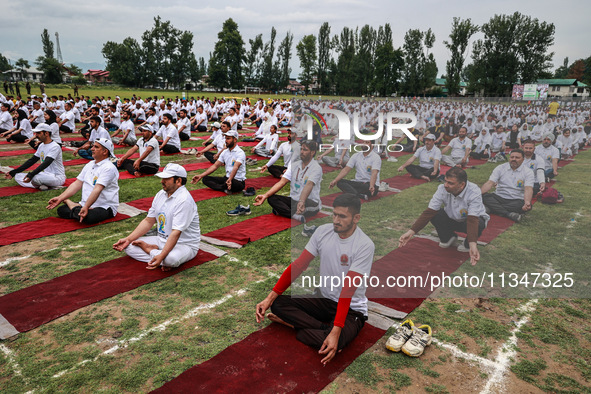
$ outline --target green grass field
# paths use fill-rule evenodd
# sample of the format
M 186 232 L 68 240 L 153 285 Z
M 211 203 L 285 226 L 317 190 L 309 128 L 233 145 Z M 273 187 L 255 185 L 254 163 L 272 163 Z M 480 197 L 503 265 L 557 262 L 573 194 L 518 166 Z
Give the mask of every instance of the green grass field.
M 574 273 L 578 292 L 563 299 L 537 288 L 528 293 L 507 292 L 493 297 L 479 293 L 458 295 L 438 292 L 409 315 L 416 323 L 431 325 L 436 340 L 419 360 L 385 350 L 385 343 L 392 329 L 326 388 L 325 392 L 387 392 L 391 391 L 444 393 L 481 391 L 503 364 L 508 376 L 490 392 L 591 392 L 591 303 L 588 299 L 591 211 L 588 200 L 591 193 L 591 152 L 585 151 L 561 171 L 555 187 L 566 196 L 566 202 L 555 206 L 537 203 L 521 224 L 514 225 L 481 250 L 481 261 L 474 267 L 464 264 L 454 275 L 508 272 L 524 273 L 536 269 Z M 225 249 L 228 255 L 165 279 L 90 305 L 10 340 L 0 341 L 0 391 L 8 393 L 43 392 L 148 392 L 261 328 L 254 320 L 254 306 L 266 295 L 290 261 L 291 246 L 301 246 L 307 240 L 296 231 L 285 231 L 237 249 Z M 1 247 L 0 260 L 16 258 L 0 269 L 0 294 L 5 294 L 122 256 L 110 246 L 133 229 L 142 220 L 141 216 L 82 230 Z M 376 259 L 395 249 L 399 237 L 425 208 L 438 183 L 423 184 L 364 205 L 360 225 L 376 243 Z M 46 202 L 60 191 L 53 191 L 0 198 L 0 223 L 2 227 L 57 215 L 45 209 Z M 252 216 L 232 218 L 223 213 L 239 204 L 251 204 L 254 199 L 236 195 L 198 202 L 202 233 L 272 211 L 268 204 L 253 208 Z M 161 188 L 157 179 L 147 177 L 120 181 L 121 202 L 152 196 Z M 496 164 L 487 164 L 468 170 L 469 179 L 480 185 L 485 182 Z M 383 162 L 382 178 L 395 176 L 400 163 Z M 509 351 L 502 348 L 512 337 L 516 337 L 506 366 L 496 359 Z M 163 156 L 162 165 L 172 161 L 191 163 L 191 156 Z M 24 159 L 3 156 L 0 165 L 16 165 Z M 68 178 L 77 175 L 82 166 L 66 167 Z M 533 298 L 540 300 L 527 311 L 519 309 Z M 332 172 L 324 175 L 323 185 L 327 185 L 338 173 Z M 254 168 L 249 168 L 248 178 L 262 175 Z M 15 185 L 12 181 L 0 179 L 0 187 Z M 525 317 L 528 321 L 515 332 L 516 323 Z M 197 141 L 185 141 L 182 148 L 201 144 Z M 428 235 L 433 229 L 430 225 L 422 231 Z M 64 161 L 72 158 L 70 153 L 64 153 Z

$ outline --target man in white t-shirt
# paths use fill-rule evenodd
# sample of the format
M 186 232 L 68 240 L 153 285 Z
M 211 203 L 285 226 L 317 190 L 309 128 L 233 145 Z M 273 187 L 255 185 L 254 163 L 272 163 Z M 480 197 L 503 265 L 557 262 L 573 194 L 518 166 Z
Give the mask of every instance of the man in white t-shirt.
M 205 185 L 214 190 L 223 191 L 230 194 L 242 191 L 245 187 L 246 173 L 246 157 L 244 151 L 237 145 L 238 135 L 237 131 L 231 130 L 223 134 L 225 135 L 226 148 L 219 157 L 216 162 L 212 164 L 209 168 L 202 173 L 194 176 L 191 183 L 195 184 L 202 180 Z M 223 165 L 225 168 L 225 176 L 221 177 L 208 176 Z
M 541 192 L 545 191 L 545 182 L 544 159 L 540 156 L 535 154 L 535 141 L 528 139 L 523 142 L 524 160 L 523 165 L 529 168 L 533 171 L 534 175 L 534 179 L 533 194 L 534 196 Z
M 560 159 L 560 150 L 556 146 L 552 145 L 555 139 L 554 134 L 548 133 L 543 136 L 542 144 L 537 146 L 535 149 L 535 154 L 538 155 L 544 159 L 545 167 L 544 165 L 545 175 L 546 179 L 551 179 L 558 175 L 558 163 Z
M 351 146 L 351 140 L 342 140 L 337 137 L 335 137 L 331 148 L 328 149 L 318 156 L 317 160 L 322 162 L 327 165 L 331 167 L 337 167 L 344 168 L 349 160 L 349 150 Z M 334 151 L 334 156 L 329 156 L 329 154 Z
M 102 137 L 94 141 L 92 148 L 93 160 L 86 165 L 73 183 L 60 195 L 49 200 L 47 209 L 52 209 L 63 203 L 57 210 L 59 216 L 68 219 L 73 219 L 86 224 L 94 224 L 113 217 L 116 215 L 119 203 L 119 188 L 118 184 L 119 174 L 114 164 L 108 158 L 115 157 L 113 153 L 113 145 L 111 141 Z M 82 189 L 82 198 L 80 203 L 75 203 L 69 199 L 80 191 Z
M 77 148 L 73 153 L 74 156 L 78 155 L 83 158 L 90 160 L 93 160 L 93 153 L 91 152 L 91 148 L 96 140 L 100 138 L 108 139 L 110 142 L 111 138 L 109 134 L 100 124 L 101 119 L 97 116 L 91 117 L 89 122 L 90 128 L 90 133 L 88 141 L 84 143 L 81 147 Z
M 62 152 L 61 147 L 51 139 L 51 130 L 49 126 L 43 123 L 38 125 L 33 131 L 36 137 L 40 142 L 34 155 L 22 165 L 6 174 L 7 179 L 14 178 L 17 183 L 23 187 L 36 188 L 44 190 L 64 185 L 66 179 L 65 170 L 63 165 Z M 22 172 L 40 160 L 41 162 L 38 167 L 27 174 Z
M 205 132 L 207 131 L 207 127 L 208 121 L 207 115 L 204 111 L 203 105 L 199 105 L 197 109 L 197 113 L 196 114 L 191 120 L 193 124 L 192 127 L 192 131 L 201 132 Z
M 268 170 L 270 174 L 276 178 L 280 178 L 287 168 L 290 163 L 300 160 L 300 145 L 296 138 L 296 134 L 290 129 L 288 129 L 288 141 L 281 144 L 274 156 L 269 160 L 267 164 L 262 167 L 261 174 Z M 273 164 L 283 155 L 283 166 Z
M 273 209 L 273 213 L 280 216 L 291 218 L 303 222 L 308 218 L 316 215 L 321 210 L 320 190 L 322 179 L 322 169 L 318 163 L 314 158 L 317 150 L 317 142 L 308 140 L 301 143 L 300 155 L 301 161 L 293 162 L 283 174 L 281 178 L 270 190 L 263 194 L 256 196 L 254 205 L 259 206 L 267 199 Z M 284 187 L 290 181 L 290 197 L 275 194 Z
M 160 164 L 160 153 L 158 141 L 154 136 L 152 127 L 149 125 L 139 126 L 139 130 L 142 134 L 142 137 L 137 141 L 135 146 L 130 149 L 117 161 L 116 165 L 119 170 L 124 169 L 134 176 L 140 176 L 144 174 L 155 174 L 158 172 Z M 139 150 L 140 157 L 135 160 L 130 160 L 129 157 Z
M 113 246 L 114 250 L 123 251 L 129 256 L 137 260 L 148 263 L 147 269 L 155 269 L 160 266 L 163 271 L 168 271 L 179 266 L 195 257 L 199 251 L 200 239 L 200 227 L 197 207 L 193 198 L 185 186 L 187 179 L 187 172 L 183 167 L 175 163 L 169 163 L 162 172 L 156 174 L 157 177 L 161 178 L 162 190 L 156 194 L 146 218 L 142 221 L 130 235 L 117 241 Z M 157 236 L 143 236 L 156 224 L 157 226 Z
M 181 109 L 178 114 L 178 118 L 176 123 L 176 127 L 178 131 L 180 140 L 183 141 L 189 140 L 191 136 L 191 127 L 190 120 L 188 117 L 186 109 Z
M 64 133 L 71 133 L 75 131 L 75 117 L 72 111 L 73 105 L 69 102 L 64 103 L 65 111 L 61 115 L 58 124 L 60 131 Z
M 166 153 L 170 154 L 175 153 L 179 153 L 181 146 L 181 142 L 177 128 L 172 124 L 173 117 L 170 113 L 166 113 L 161 116 L 161 126 L 155 136 L 162 139 L 162 143 L 160 146 L 161 153 Z
M 399 238 L 399 247 L 403 247 L 416 234 L 430 222 L 434 225 L 440 240 L 439 247 L 447 248 L 453 245 L 457 239 L 456 231 L 467 233 L 467 238 L 457 246 L 458 251 L 470 253 L 471 264 L 475 265 L 480 257 L 477 245 L 477 240 L 484 230 L 490 218 L 485 209 L 480 188 L 475 184 L 468 181 L 466 172 L 458 167 L 454 167 L 445 174 L 445 183 L 439 186 L 426 209 L 407 232 Z
M 446 147 L 445 146 L 441 152 L 442 156 L 442 163 L 452 167 L 457 166 L 465 167 L 467 165 L 472 146 L 472 141 L 467 136 L 467 129 L 463 125 L 458 132 L 458 136 L 452 139 Z M 444 154 L 451 149 L 451 155 L 449 156 Z
M 121 113 L 121 117 L 123 120 L 119 125 L 117 131 L 111 136 L 112 140 L 115 144 L 122 145 L 134 146 L 137 141 L 135 133 L 135 126 L 131 118 L 132 115 L 130 111 L 126 110 Z M 122 134 L 122 137 L 116 137 L 120 134 Z
M 3 133 L 13 128 L 14 123 L 13 120 L 12 116 L 10 113 L 11 105 L 7 102 L 0 104 L 0 133 Z
M 484 204 L 487 208 L 487 212 L 506 217 L 518 223 L 522 218 L 522 214 L 532 209 L 531 200 L 533 195 L 534 175 L 529 167 L 523 166 L 524 158 L 524 152 L 520 149 L 513 149 L 510 154 L 509 162 L 498 166 L 494 169 L 489 179 L 481 188 Z M 495 185 L 497 190 L 493 193 L 487 193 Z
M 256 146 L 252 148 L 252 152 L 260 156 L 270 158 L 276 153 L 277 149 L 279 136 L 277 133 L 277 126 L 271 124 L 270 129 L 270 134 L 266 135 Z
M 371 239 L 357 226 L 360 219 L 360 200 L 353 195 L 344 194 L 337 197 L 333 204 L 333 223 L 320 226 L 314 233 L 302 253 L 284 272 L 273 289 L 265 299 L 256 305 L 255 313 L 257 322 L 262 322 L 269 307 L 272 311 L 265 316 L 270 320 L 295 329 L 297 339 L 307 345 L 318 349 L 322 358 L 321 363 L 325 365 L 329 362 L 358 335 L 368 317 L 368 301 L 366 295 L 366 285 L 361 278 L 370 274 L 373 261 L 375 246 Z M 320 261 L 319 274 L 326 285 L 318 287 L 314 297 L 290 297 L 282 294 L 306 269 L 315 257 L 319 257 Z M 333 287 L 328 284 L 335 283 L 334 278 L 339 278 L 339 284 Z
M 397 169 L 401 173 L 405 168 L 412 177 L 429 181 L 436 178 L 439 173 L 439 165 L 441 158 L 441 152 L 435 144 L 436 136 L 430 133 L 424 137 L 425 146 L 419 148 L 402 166 Z M 419 160 L 419 165 L 412 164 L 417 157 Z
M 328 188 L 332 188 L 336 185 L 341 191 L 355 195 L 366 200 L 377 195 L 379 190 L 380 179 L 379 175 L 381 168 L 381 157 L 372 148 L 372 141 L 362 140 L 360 143 L 364 145 L 363 151 L 355 153 L 333 181 L 332 180 Z M 344 179 L 351 169 L 355 169 L 355 176 L 354 180 L 350 180 Z

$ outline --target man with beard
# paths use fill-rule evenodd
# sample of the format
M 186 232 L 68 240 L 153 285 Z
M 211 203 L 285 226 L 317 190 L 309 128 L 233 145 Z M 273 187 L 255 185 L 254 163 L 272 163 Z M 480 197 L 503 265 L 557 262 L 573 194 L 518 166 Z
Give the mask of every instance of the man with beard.
M 419 148 L 402 166 L 398 168 L 398 172 L 402 172 L 405 168 L 412 177 L 429 181 L 436 178 L 439 173 L 439 165 L 441 158 L 441 151 L 435 145 L 436 136 L 432 134 L 429 134 L 424 137 L 425 146 Z M 419 160 L 419 165 L 412 164 L 417 157 Z
M 262 173 L 268 170 L 271 175 L 276 178 L 280 178 L 287 168 L 290 163 L 300 160 L 300 144 L 296 140 L 296 134 L 290 129 L 288 129 L 288 141 L 281 144 L 274 156 L 269 160 L 267 164 L 262 167 L 261 172 Z M 282 156 L 284 164 L 283 166 L 273 164 Z
M 549 133 L 543 136 L 542 145 L 538 145 L 535 150 L 536 155 L 542 157 L 544 160 L 544 166 L 545 176 L 547 180 L 553 178 L 558 175 L 558 162 L 560 158 L 560 150 L 556 147 L 552 145 L 556 137 L 551 133 Z
M 541 192 L 545 191 L 545 176 L 544 165 L 545 167 L 544 159 L 540 156 L 535 154 L 535 143 L 531 140 L 527 140 L 523 142 L 523 146 L 524 156 L 525 156 L 523 165 L 529 168 L 533 171 L 535 180 L 534 179 L 533 194 L 534 196 Z
M 124 144 L 130 146 L 134 146 L 137 142 L 135 131 L 135 125 L 131 119 L 132 115 L 131 111 L 126 110 L 121 113 L 121 117 L 122 121 L 119 126 L 117 131 L 112 135 L 112 139 L 115 144 Z M 121 133 L 122 133 L 123 137 L 115 137 Z
M 320 226 L 312 236 L 301 255 L 286 269 L 268 296 L 255 307 L 256 320 L 260 323 L 264 320 L 266 311 L 270 308 L 272 312 L 265 316 L 272 321 L 295 329 L 297 339 L 307 345 L 318 349 L 322 358 L 321 363 L 325 365 L 333 359 L 337 353 L 350 343 L 359 333 L 367 319 L 368 313 L 366 291 L 366 284 L 358 279 L 370 274 L 375 247 L 372 241 L 357 225 L 360 219 L 360 201 L 355 195 L 343 194 L 334 199 L 333 223 Z M 301 298 L 282 295 L 296 278 L 302 274 L 317 255 L 320 259 L 320 276 L 328 280 L 324 283 L 332 283 L 331 278 L 344 278 L 337 287 L 321 286 L 315 290 L 315 297 Z
M 200 237 L 200 231 L 198 211 L 193 198 L 185 186 L 187 179 L 187 172 L 183 167 L 175 163 L 169 163 L 162 172 L 156 174 L 157 177 L 161 178 L 162 190 L 156 194 L 146 218 L 142 221 L 130 235 L 117 241 L 113 246 L 114 250 L 123 251 L 129 256 L 137 260 L 148 263 L 146 269 L 155 269 L 160 266 L 163 271 L 168 271 L 194 258 L 199 251 Z M 157 223 L 157 236 L 143 236 Z
M 457 166 L 465 167 L 467 165 L 472 146 L 472 141 L 467 136 L 467 129 L 463 125 L 459 130 L 457 137 L 453 138 L 447 146 L 441 151 L 442 157 L 442 163 L 452 167 Z M 451 149 L 451 155 L 446 157 L 445 153 Z
M 533 195 L 534 175 L 529 167 L 523 166 L 524 158 L 524 152 L 520 149 L 516 149 L 511 151 L 508 163 L 497 166 L 493 171 L 489 179 L 481 188 L 484 204 L 487 209 L 487 213 L 491 213 L 506 217 L 516 222 L 521 221 L 523 213 L 532 209 L 531 200 Z M 495 185 L 497 190 L 493 193 L 487 193 Z

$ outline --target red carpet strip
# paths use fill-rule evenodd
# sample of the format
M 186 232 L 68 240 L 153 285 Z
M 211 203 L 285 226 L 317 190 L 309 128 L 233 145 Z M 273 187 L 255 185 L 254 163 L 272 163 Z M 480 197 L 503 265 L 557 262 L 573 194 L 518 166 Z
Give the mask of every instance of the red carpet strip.
M 131 290 L 143 285 L 169 277 L 190 268 L 218 258 L 213 254 L 200 250 L 194 259 L 171 271 L 164 272 L 159 269 L 153 270 L 146 269 L 146 264 L 130 258 L 126 256 L 99 264 L 93 267 L 80 270 L 71 273 L 0 297 L 0 323 L 4 318 L 17 332 L 25 332 L 79 309 L 99 301 Z M 10 332 L 0 332 L 0 339 L 8 338 Z
M 320 363 L 321 357 L 316 350 L 296 340 L 294 330 L 279 324 L 272 324 L 251 334 L 243 340 L 230 346 L 214 357 L 186 371 L 157 390 L 154 393 L 284 393 L 307 393 L 318 392 L 334 380 L 350 364 L 384 335 L 385 331 L 367 324 L 363 328 L 355 340 L 335 356 L 333 360 L 325 366 Z

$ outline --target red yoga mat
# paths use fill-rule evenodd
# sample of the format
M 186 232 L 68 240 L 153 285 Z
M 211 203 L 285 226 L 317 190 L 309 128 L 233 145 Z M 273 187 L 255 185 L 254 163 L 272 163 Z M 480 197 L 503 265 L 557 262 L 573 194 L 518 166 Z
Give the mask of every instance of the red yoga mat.
M 0 151 L 0 157 L 16 156 L 28 154 L 33 154 L 37 151 L 33 149 L 26 149 L 24 150 L 20 150 L 4 151 Z
M 74 220 L 55 217 L 51 217 L 34 221 L 18 224 L 0 229 L 0 247 L 11 244 L 53 235 L 60 234 L 85 228 L 92 227 L 102 224 L 118 221 L 129 218 L 130 216 L 118 213 L 115 217 L 93 225 L 88 225 L 80 223 Z
M 28 188 L 18 185 L 12 186 L 4 187 L 0 188 L 0 197 L 4 197 L 23 194 L 33 193 L 40 192 L 40 190 L 35 188 Z M 75 178 L 66 179 L 64 186 L 66 187 L 75 181 Z
M 366 294 L 370 300 L 399 311 L 409 313 L 422 303 L 432 292 L 430 278 L 436 276 L 441 277 L 442 273 L 449 275 L 462 265 L 469 257 L 468 253 L 459 252 L 454 248 L 445 249 L 438 247 L 438 243 L 422 238 L 414 238 L 403 247 L 396 249 L 373 263 L 371 275 L 379 278 L 379 284 L 368 287 Z M 406 287 L 400 287 L 402 282 L 392 282 L 393 279 L 387 279 L 392 276 L 399 277 L 420 276 L 426 279 L 429 286 L 421 287 L 415 286 L 413 282 L 409 281 Z M 390 286 L 388 280 L 392 283 L 398 283 L 399 286 Z
M 318 392 L 330 383 L 350 364 L 384 335 L 385 331 L 370 325 L 366 324 L 357 337 L 325 366 L 320 363 L 321 357 L 316 350 L 296 340 L 294 330 L 279 324 L 272 324 L 251 334 L 243 340 L 227 348 L 214 357 L 189 369 L 154 392 L 155 393 L 274 393 L 313 393 Z
M 146 269 L 146 264 L 132 259 L 127 256 L 102 263 L 92 267 L 76 271 L 71 273 L 0 297 L 0 314 L 20 332 L 28 331 L 48 322 L 86 306 L 99 301 L 131 290 L 143 285 L 169 277 L 190 268 L 218 258 L 214 255 L 200 250 L 194 259 L 171 271 L 164 272 L 159 269 L 153 270 Z

